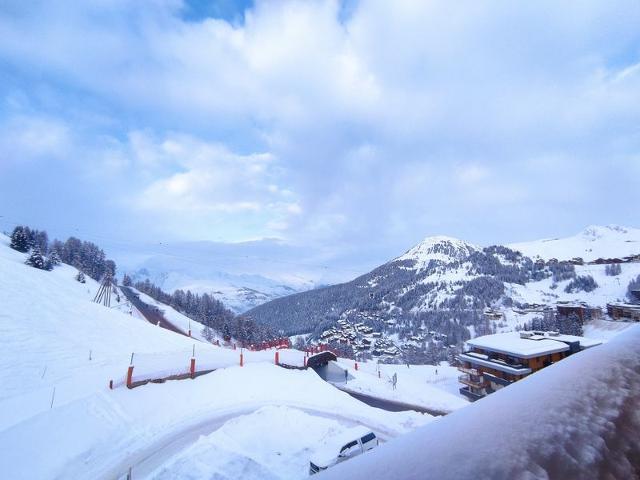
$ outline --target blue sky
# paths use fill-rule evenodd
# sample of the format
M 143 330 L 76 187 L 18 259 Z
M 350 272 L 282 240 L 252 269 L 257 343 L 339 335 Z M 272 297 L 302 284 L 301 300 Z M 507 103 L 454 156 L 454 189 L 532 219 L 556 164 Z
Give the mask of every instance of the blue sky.
M 401 253 L 427 235 L 446 234 L 484 245 L 571 234 L 592 223 L 638 226 L 637 194 L 640 181 L 640 5 L 637 1 L 513 2 L 483 1 L 305 1 L 207 2 L 102 0 L 94 2 L 1 2 L 0 9 L 0 224 L 4 230 L 19 222 L 43 227 L 60 236 L 74 234 L 123 247 L 133 242 L 199 240 L 226 242 L 273 238 L 347 259 L 350 254 L 375 264 Z

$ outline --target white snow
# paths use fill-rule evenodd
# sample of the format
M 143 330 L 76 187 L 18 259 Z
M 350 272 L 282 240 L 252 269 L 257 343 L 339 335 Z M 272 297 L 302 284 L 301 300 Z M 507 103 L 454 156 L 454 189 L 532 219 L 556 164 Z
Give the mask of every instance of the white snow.
M 139 473 L 171 476 L 170 471 L 180 471 L 179 461 L 163 464 L 196 441 L 201 434 L 210 434 L 237 416 L 251 415 L 251 419 L 226 426 L 247 441 L 253 436 L 258 440 L 269 427 L 263 419 L 275 414 L 271 429 L 281 428 L 276 423 L 283 418 L 302 418 L 299 430 L 280 430 L 285 434 L 294 432 L 300 445 L 312 445 L 336 429 L 361 424 L 390 439 L 433 419 L 414 412 L 392 413 L 368 407 L 320 379 L 313 371 L 288 370 L 274 366 L 274 351 L 245 352 L 245 367 L 238 367 L 239 351 L 212 346 L 152 325 L 117 308 L 108 309 L 91 301 L 99 285 L 89 279 L 85 285 L 74 281 L 76 270 L 64 264 L 50 273 L 23 265 L 25 255 L 7 248 L 8 239 L 0 235 L 0 386 L 0 470 L 4 478 L 19 479 L 74 478 L 98 479 L 120 478 L 131 466 Z M 235 467 L 249 471 L 258 459 L 261 467 L 254 472 L 269 472 L 276 477 L 284 464 L 297 473 L 302 465 L 296 450 L 282 451 L 282 464 L 272 457 L 278 444 L 266 445 L 267 450 L 253 450 L 256 443 L 224 443 L 231 458 L 223 470 L 232 479 Z M 216 371 L 198 378 L 142 386 L 131 390 L 121 387 L 108 390 L 109 378 L 121 382 L 134 351 L 134 380 L 186 372 L 195 343 L 197 366 L 217 367 Z M 302 351 L 280 351 L 281 362 L 302 363 Z M 258 411 L 269 406 L 286 406 L 293 409 L 281 417 L 272 410 Z M 322 422 L 298 415 L 295 411 L 322 418 Z
M 463 397 L 459 395 L 458 371 L 456 367 L 452 367 L 443 362 L 440 366 L 426 365 L 412 365 L 408 368 L 405 364 L 378 364 L 374 362 L 358 362 L 359 368 L 356 372 L 353 361 L 340 359 L 339 364 L 342 368 L 348 369 L 349 378 L 345 385 L 342 378 L 335 382 L 342 389 L 396 402 L 407 404 L 438 412 L 449 412 L 468 405 L 468 401 Z M 394 391 L 391 381 L 393 374 L 397 374 L 397 385 Z M 379 366 L 381 374 L 379 379 L 377 371 Z
M 172 324 L 177 328 L 186 334 L 191 330 L 191 337 L 204 342 L 209 342 L 202 334 L 205 325 L 190 319 L 170 306 L 158 301 L 157 301 L 146 294 L 132 287 L 128 287 L 134 292 L 138 294 L 141 301 L 149 305 L 155 306 L 163 311 L 163 316 Z M 212 330 L 212 339 L 213 341 L 217 340 L 222 341 L 222 337 L 214 332 Z
M 565 351 L 569 350 L 569 345 L 561 340 L 574 341 L 579 341 L 581 346 L 585 348 L 600 344 L 595 340 L 581 337 L 566 335 L 562 335 L 554 337 L 544 336 L 542 337 L 538 336 L 531 338 L 521 338 L 519 332 L 508 332 L 482 336 L 466 341 L 467 345 L 522 358 L 532 358 L 542 355 Z
M 640 356 L 637 351 L 640 340 L 640 326 L 635 325 L 606 344 L 573 355 L 487 397 L 415 431 L 373 450 L 367 455 L 358 457 L 327 470 L 318 479 L 369 480 L 373 478 L 393 478 L 397 480 L 418 480 L 426 477 L 444 480 L 465 478 L 500 479 L 595 479 L 599 478 L 624 479 L 636 478 L 640 467 L 640 416 L 636 413 L 640 396 Z
M 455 238 L 446 236 L 432 236 L 426 238 L 421 242 L 402 255 L 393 260 L 395 261 L 408 260 L 413 260 L 416 262 L 413 268 L 420 270 L 427 266 L 431 260 L 441 261 L 447 263 L 456 260 L 463 259 L 474 251 L 479 250 L 479 247 Z
M 640 229 L 611 225 L 607 226 L 588 226 L 581 232 L 574 236 L 563 238 L 546 239 L 528 242 L 514 243 L 506 246 L 518 251 L 529 257 L 539 257 L 547 260 L 553 258 L 560 260 L 569 260 L 576 257 L 581 257 L 585 261 L 591 261 L 601 258 L 619 258 L 627 256 L 640 254 Z

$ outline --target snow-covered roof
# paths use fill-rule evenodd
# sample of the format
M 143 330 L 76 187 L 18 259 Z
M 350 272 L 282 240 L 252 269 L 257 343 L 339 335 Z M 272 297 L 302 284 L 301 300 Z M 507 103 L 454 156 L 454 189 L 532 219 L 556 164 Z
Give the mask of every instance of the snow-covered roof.
M 543 355 L 569 350 L 569 346 L 561 341 L 552 340 L 551 337 L 538 339 L 521 338 L 519 332 L 508 332 L 478 337 L 467 341 L 470 346 L 508 355 L 512 355 L 521 358 L 531 358 Z

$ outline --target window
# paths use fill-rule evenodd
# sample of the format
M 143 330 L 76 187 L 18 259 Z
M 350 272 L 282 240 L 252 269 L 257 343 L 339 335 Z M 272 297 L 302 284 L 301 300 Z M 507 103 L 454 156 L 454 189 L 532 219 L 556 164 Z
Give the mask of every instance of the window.
M 356 446 L 358 442 L 357 441 L 353 441 L 343 446 L 340 452 L 341 453 L 342 453 L 354 446 Z
M 361 438 L 361 440 L 363 444 L 371 441 L 375 439 L 377 437 L 372 433 L 370 433 Z

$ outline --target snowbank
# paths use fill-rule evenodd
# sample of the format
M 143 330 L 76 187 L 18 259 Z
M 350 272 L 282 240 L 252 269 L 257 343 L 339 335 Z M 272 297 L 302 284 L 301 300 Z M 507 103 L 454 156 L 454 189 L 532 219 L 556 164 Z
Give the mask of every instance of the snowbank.
M 488 479 L 578 478 L 583 479 L 609 478 L 620 479 L 638 478 L 640 471 L 640 356 L 637 351 L 640 340 L 640 326 L 634 326 L 605 344 L 574 355 L 433 423 L 386 444 L 366 455 L 329 469 L 322 478 L 351 479 L 392 478 L 401 480 L 430 478 L 447 479 L 473 478 Z

